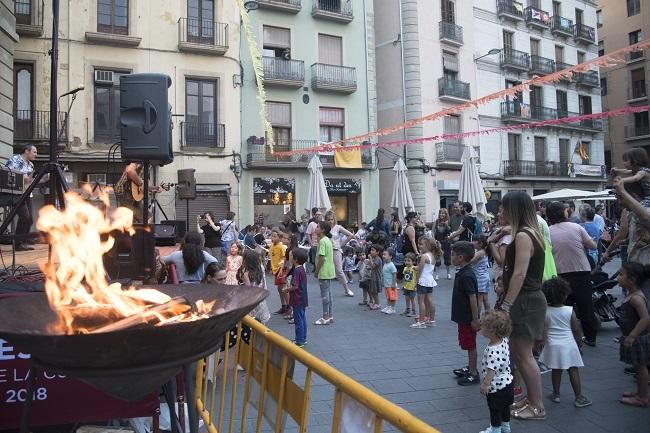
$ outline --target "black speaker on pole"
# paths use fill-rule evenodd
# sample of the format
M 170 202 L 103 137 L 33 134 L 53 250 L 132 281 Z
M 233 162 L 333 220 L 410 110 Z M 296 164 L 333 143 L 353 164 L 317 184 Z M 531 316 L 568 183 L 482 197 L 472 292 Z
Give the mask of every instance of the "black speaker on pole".
M 112 249 L 103 256 L 103 262 L 106 270 L 111 279 L 128 279 L 143 280 L 151 276 L 155 270 L 154 267 L 154 235 L 152 231 L 151 226 L 142 224 L 134 224 L 135 234 L 131 237 L 128 233 L 124 233 L 117 231 L 110 234 L 115 238 L 115 243 Z
M 142 74 L 128 74 L 120 77 L 120 117 L 122 145 L 121 149 L 122 157 L 125 161 L 147 161 L 155 165 L 163 165 L 173 162 L 171 131 L 171 108 L 168 102 L 168 89 L 171 85 L 171 78 L 163 74 L 144 73 Z
M 196 199 L 196 183 L 194 174 L 196 169 L 182 169 L 177 171 L 177 177 L 178 183 L 177 188 L 178 194 L 178 198 L 186 200 L 192 200 Z

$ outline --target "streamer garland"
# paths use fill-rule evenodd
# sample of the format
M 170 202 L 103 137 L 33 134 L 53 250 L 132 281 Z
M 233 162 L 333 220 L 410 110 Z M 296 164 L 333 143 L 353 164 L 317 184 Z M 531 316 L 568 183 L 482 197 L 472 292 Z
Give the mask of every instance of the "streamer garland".
M 251 60 L 258 91 L 257 99 L 260 105 L 260 116 L 264 129 L 270 153 L 273 154 L 274 148 L 273 146 L 274 140 L 272 125 L 268 120 L 266 110 L 266 93 L 263 82 L 264 70 L 261 58 L 262 57 L 254 37 L 250 29 L 250 22 L 248 14 L 244 4 L 244 0 L 235 0 L 238 6 L 240 11 L 241 24 L 251 56 Z

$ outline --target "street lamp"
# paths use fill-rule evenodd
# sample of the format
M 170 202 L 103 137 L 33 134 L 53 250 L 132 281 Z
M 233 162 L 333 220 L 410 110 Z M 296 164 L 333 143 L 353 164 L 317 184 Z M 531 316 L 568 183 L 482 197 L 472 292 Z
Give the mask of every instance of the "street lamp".
M 252 10 L 257 10 L 259 7 L 257 0 L 248 0 L 244 2 L 244 7 L 246 10 L 248 12 Z
M 474 62 L 477 62 L 478 60 L 487 56 L 499 54 L 501 51 L 501 50 L 496 48 L 492 48 L 485 54 L 478 57 L 474 57 Z

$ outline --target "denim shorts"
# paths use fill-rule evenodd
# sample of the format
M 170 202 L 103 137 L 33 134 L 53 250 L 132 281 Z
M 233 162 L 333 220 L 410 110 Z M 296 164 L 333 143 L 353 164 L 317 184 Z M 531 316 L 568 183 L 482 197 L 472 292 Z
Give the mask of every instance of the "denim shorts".
M 423 285 L 417 284 L 417 294 L 424 295 L 428 294 L 432 294 L 433 290 L 433 287 L 421 286 Z
M 409 298 L 412 299 L 414 298 L 416 294 L 416 290 L 412 290 L 402 289 L 403 294 L 404 296 Z

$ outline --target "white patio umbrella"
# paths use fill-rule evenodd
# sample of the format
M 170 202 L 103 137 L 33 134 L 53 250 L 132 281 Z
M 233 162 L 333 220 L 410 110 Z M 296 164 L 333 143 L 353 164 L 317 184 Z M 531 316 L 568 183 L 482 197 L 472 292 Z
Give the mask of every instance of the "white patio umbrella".
M 468 202 L 472 205 L 473 211 L 479 218 L 484 218 L 486 211 L 486 199 L 479 173 L 477 162 L 478 156 L 472 146 L 466 146 L 461 159 L 462 163 L 459 190 L 459 200 L 462 202 Z
M 398 213 L 400 220 L 404 220 L 407 213 L 415 208 L 407 177 L 408 170 L 402 158 L 399 158 L 396 163 L 393 169 L 395 176 L 392 196 L 391 201 L 391 207 L 395 209 Z
M 553 191 L 535 196 L 532 197 L 533 200 L 553 200 L 572 199 L 576 200 L 582 198 L 588 198 L 596 196 L 607 195 L 607 193 L 601 192 L 593 193 L 595 192 L 581 190 L 571 189 L 562 189 Z
M 329 210 L 331 207 L 331 203 L 328 195 L 323 176 L 322 171 L 323 166 L 319 159 L 319 155 L 314 155 L 310 161 L 308 167 L 310 173 L 308 197 L 306 205 L 306 210 L 310 211 L 314 207 L 324 210 Z

